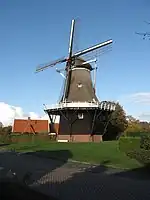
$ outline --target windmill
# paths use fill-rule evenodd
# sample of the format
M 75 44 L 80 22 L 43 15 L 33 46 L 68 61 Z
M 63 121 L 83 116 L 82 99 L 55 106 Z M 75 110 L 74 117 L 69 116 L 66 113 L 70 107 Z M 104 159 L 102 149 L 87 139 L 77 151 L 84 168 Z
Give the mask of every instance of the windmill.
M 59 102 L 57 105 L 48 107 L 44 110 L 49 116 L 52 125 L 53 123 L 52 115 L 53 116 L 59 115 L 60 117 L 59 129 L 57 137 L 58 141 L 81 141 L 100 140 L 100 136 L 104 134 L 104 130 L 106 130 L 106 125 L 104 128 L 104 122 L 108 121 L 107 119 L 115 109 L 115 104 L 111 103 L 104 102 L 100 102 L 97 97 L 95 91 L 95 84 L 96 71 L 97 67 L 92 67 L 92 63 L 96 63 L 97 59 L 86 60 L 82 58 L 89 53 L 110 45 L 112 42 L 112 40 L 108 40 L 104 42 L 95 45 L 80 51 L 73 53 L 74 38 L 75 26 L 75 21 L 73 18 L 71 25 L 70 37 L 69 44 L 69 50 L 68 57 L 64 57 L 56 60 L 47 64 L 41 65 L 37 67 L 36 72 L 42 71 L 48 68 L 56 66 L 57 64 L 66 63 L 64 71 L 65 73 L 64 75 L 61 70 L 56 69 L 64 78 L 64 82 L 63 91 Z M 94 70 L 94 82 L 92 82 L 91 73 Z M 102 120 L 103 116 L 105 115 L 105 120 Z M 100 127 L 100 123 L 103 128 L 103 131 Z

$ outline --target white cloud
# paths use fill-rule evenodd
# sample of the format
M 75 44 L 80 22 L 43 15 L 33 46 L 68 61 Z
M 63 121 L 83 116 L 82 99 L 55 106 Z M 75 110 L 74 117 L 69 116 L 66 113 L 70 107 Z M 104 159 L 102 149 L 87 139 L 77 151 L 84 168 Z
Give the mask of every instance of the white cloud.
M 45 119 L 50 121 L 48 115 L 46 114 L 42 116 L 41 116 L 37 113 L 33 112 L 30 112 L 26 114 L 21 107 L 18 107 L 7 104 L 3 102 L 0 102 L 0 122 L 2 122 L 4 126 L 11 125 L 13 125 L 13 122 L 15 118 L 18 119 L 27 119 L 29 117 L 32 119 Z M 59 117 L 57 116 L 55 120 L 55 123 L 58 123 L 59 121 Z
M 129 113 L 137 119 L 139 119 L 141 121 L 149 121 L 150 123 L 150 92 L 139 92 L 131 94 L 123 95 L 119 98 L 119 102 L 126 108 L 127 112 L 128 115 Z
M 121 101 L 126 102 L 136 103 L 145 104 L 150 104 L 150 92 L 138 92 L 140 93 L 135 93 L 127 95 L 123 95 L 120 99 Z
M 31 112 L 30 111 L 28 116 L 32 119 L 37 119 L 41 117 L 36 113 L 32 112 Z
M 139 114 L 137 118 L 138 119 L 141 121 L 145 121 L 150 122 L 150 112 L 144 112 L 140 114 Z
M 133 102 L 138 103 L 146 104 L 150 104 L 150 92 L 144 92 L 142 93 L 136 93 L 131 95 L 131 98 Z

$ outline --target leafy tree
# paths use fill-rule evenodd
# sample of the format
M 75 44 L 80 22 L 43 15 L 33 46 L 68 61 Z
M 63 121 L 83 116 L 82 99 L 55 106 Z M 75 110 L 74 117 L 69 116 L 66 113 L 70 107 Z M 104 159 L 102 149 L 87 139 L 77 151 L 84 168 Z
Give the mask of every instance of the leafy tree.
M 3 127 L 2 132 L 3 130 L 3 133 L 7 135 L 11 134 L 12 128 L 12 126 L 5 126 L 7 127 Z
M 139 133 L 143 131 L 143 129 L 141 125 L 138 121 L 134 121 L 132 122 L 128 122 L 128 126 L 125 132 L 128 133 L 132 133 L 130 134 L 137 132 L 138 133 L 139 131 Z
M 1 121 L 0 123 L 0 128 L 4 127 L 3 126 L 3 123 Z
M 11 138 L 10 135 L 12 130 L 12 126 L 5 126 L 7 127 L 2 127 L 1 130 L 0 135 L 1 133 L 0 142 L 5 143 L 10 143 L 11 142 Z
M 108 127 L 106 132 L 103 136 L 103 140 L 114 140 L 119 138 L 126 129 L 128 125 L 128 122 L 126 118 L 126 114 L 122 106 L 118 103 L 116 103 L 116 108 L 114 112 L 112 114 L 110 118 L 110 120 L 108 124 Z
M 135 135 L 137 136 L 141 134 L 142 133 L 150 133 L 150 124 L 147 122 L 142 122 L 136 119 L 131 116 L 127 116 L 128 122 L 128 126 L 125 132 L 126 132 L 127 135 Z
M 150 123 L 143 121 L 141 122 L 139 122 L 143 130 L 143 132 L 149 132 L 150 134 Z
M 129 123 L 136 122 L 137 120 L 137 119 L 130 115 L 126 116 L 126 118 Z
M 0 124 L 0 135 L 2 133 L 3 125 L 1 121 Z

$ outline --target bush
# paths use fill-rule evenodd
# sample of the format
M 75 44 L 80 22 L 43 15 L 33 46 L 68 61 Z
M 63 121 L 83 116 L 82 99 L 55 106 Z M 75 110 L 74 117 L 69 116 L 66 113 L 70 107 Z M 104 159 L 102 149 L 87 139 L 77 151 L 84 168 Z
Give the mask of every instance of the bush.
M 133 159 L 135 159 L 139 162 L 144 165 L 150 166 L 150 137 L 149 135 L 145 135 L 141 137 L 140 140 L 140 148 L 139 148 L 135 146 L 134 147 L 134 148 L 129 149 L 126 151 L 126 155 Z
M 12 142 L 11 137 L 11 135 L 8 135 L 4 134 L 6 135 L 1 135 L 0 138 L 0 142 L 4 144 L 10 144 Z
M 147 165 L 149 165 L 150 163 L 150 150 L 140 149 L 136 149 L 138 150 L 132 150 L 128 152 L 127 153 L 127 157 L 128 155 L 131 159 L 135 159 L 142 164 Z
M 150 150 L 150 135 L 144 135 L 146 136 L 142 136 L 141 139 L 140 144 L 140 148 L 146 150 Z
M 128 152 L 132 150 L 139 149 L 140 149 L 140 138 L 136 137 L 121 137 L 119 140 L 119 149 L 124 152 Z

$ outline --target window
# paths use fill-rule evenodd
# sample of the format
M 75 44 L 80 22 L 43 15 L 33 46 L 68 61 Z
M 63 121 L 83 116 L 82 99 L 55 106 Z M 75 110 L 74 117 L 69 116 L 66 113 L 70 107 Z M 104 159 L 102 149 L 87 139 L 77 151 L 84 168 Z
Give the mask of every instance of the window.
M 84 117 L 83 113 L 78 113 L 78 119 L 83 119 Z
M 79 88 L 81 88 L 83 86 L 82 83 L 78 83 L 77 86 Z

